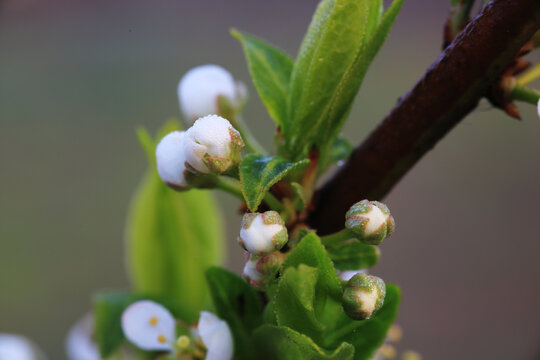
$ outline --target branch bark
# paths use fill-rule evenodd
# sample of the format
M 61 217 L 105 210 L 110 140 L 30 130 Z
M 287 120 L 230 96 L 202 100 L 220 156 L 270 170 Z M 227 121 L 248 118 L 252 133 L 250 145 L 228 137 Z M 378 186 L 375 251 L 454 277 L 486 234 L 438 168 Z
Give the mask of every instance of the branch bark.
M 505 67 L 540 27 L 540 0 L 494 0 L 487 4 L 446 49 L 411 90 L 399 100 L 396 106 L 362 144 L 355 149 L 346 165 L 337 172 L 334 177 L 316 193 L 317 206 L 309 218 L 309 224 L 323 235 L 340 230 L 344 225 L 344 214 L 352 204 L 366 198 L 372 200 L 382 199 L 418 160 L 426 153 L 469 113 L 475 108 L 482 97 L 487 94 L 489 88 L 500 76 Z

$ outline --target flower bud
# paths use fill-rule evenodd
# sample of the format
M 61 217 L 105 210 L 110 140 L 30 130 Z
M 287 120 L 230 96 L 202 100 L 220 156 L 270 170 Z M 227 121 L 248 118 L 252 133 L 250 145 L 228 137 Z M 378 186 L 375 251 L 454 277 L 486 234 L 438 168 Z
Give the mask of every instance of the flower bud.
M 234 350 L 234 344 L 231 331 L 227 323 L 212 313 L 204 311 L 201 311 L 198 322 L 197 331 L 203 342 L 207 350 L 205 360 L 228 360 L 233 358 Z
M 225 119 L 216 115 L 211 115 L 198 119 L 186 132 L 184 143 L 184 153 L 187 165 L 193 171 L 204 174 L 219 174 L 223 173 L 239 162 L 241 157 L 241 151 L 244 144 L 238 131 Z
M 0 360 L 44 360 L 46 357 L 40 348 L 31 341 L 23 336 L 6 333 L 0 333 Z
M 181 110 L 187 122 L 190 123 L 201 117 L 212 114 L 216 114 L 225 115 L 221 108 L 220 102 L 224 102 L 234 111 L 242 106 L 246 96 L 245 90 L 240 83 L 236 83 L 234 79 L 230 73 L 222 67 L 215 65 L 202 65 L 189 70 L 182 78 L 178 86 L 178 94 Z
M 346 214 L 346 218 L 345 227 L 354 233 L 357 239 L 367 244 L 373 245 L 377 245 L 392 234 L 395 228 L 395 223 L 387 206 L 379 202 L 375 201 L 362 200 L 352 206 Z
M 278 250 L 282 248 L 288 241 L 288 234 L 284 222 L 276 211 L 268 211 L 264 213 L 249 213 L 244 215 L 238 241 L 243 248 L 253 255 L 263 256 Z
M 278 251 L 275 251 L 265 256 L 250 255 L 245 264 L 242 275 L 256 290 L 264 290 L 268 282 L 275 277 L 275 275 L 281 266 L 285 259 L 285 254 Z
M 169 186 L 176 189 L 183 190 L 187 189 L 189 187 L 186 179 L 186 172 L 184 150 L 185 132 L 173 131 L 162 138 L 156 148 L 156 154 L 157 170 L 162 180 Z
M 346 282 L 348 281 L 354 276 L 359 273 L 367 273 L 367 270 L 365 269 L 361 269 L 357 270 L 352 270 L 338 271 L 338 277 L 342 280 Z
M 345 312 L 348 316 L 356 320 L 361 320 L 368 319 L 377 311 L 382 307 L 386 293 L 386 289 L 384 281 L 377 277 L 364 273 L 358 273 L 349 280 L 345 286 L 343 294 L 342 305 Z

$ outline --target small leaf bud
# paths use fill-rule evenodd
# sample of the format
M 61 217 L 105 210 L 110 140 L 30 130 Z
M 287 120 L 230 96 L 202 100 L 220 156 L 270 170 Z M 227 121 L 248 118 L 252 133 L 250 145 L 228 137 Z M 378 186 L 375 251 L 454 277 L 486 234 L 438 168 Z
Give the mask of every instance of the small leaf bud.
M 377 245 L 392 234 L 395 228 L 395 222 L 387 206 L 379 202 L 375 201 L 362 200 L 352 206 L 346 214 L 346 218 L 345 227 L 355 234 L 357 239 L 367 244 L 373 245 Z
M 170 187 L 180 190 L 184 190 L 190 187 L 189 186 L 186 180 L 186 172 L 184 151 L 185 131 L 173 131 L 162 138 L 156 148 L 156 154 L 157 170 L 162 180 Z
M 244 144 L 238 131 L 225 119 L 216 115 L 210 115 L 199 119 L 186 132 L 184 143 L 184 153 L 187 165 L 190 170 L 203 174 L 220 174 L 225 172 L 240 161 L 242 148 Z
M 197 119 L 204 116 L 212 114 L 217 114 L 224 115 L 221 111 L 219 102 L 224 100 L 233 110 L 241 106 L 246 96 L 244 89 L 240 88 L 230 73 L 222 67 L 208 64 L 196 67 L 188 71 L 182 78 L 178 86 L 178 95 L 182 113 L 188 123 L 192 123 Z
M 283 220 L 276 211 L 268 211 L 263 213 L 249 213 L 244 215 L 238 241 L 243 248 L 253 255 L 261 256 L 269 254 L 282 248 L 288 242 L 288 234 Z
M 243 270 L 243 276 L 256 290 L 264 290 L 268 282 L 275 276 L 285 259 L 285 254 L 278 251 L 273 252 L 264 256 L 249 255 Z
M 386 293 L 386 289 L 384 281 L 377 277 L 364 273 L 358 273 L 349 280 L 345 286 L 343 294 L 342 305 L 346 314 L 350 317 L 356 320 L 362 320 L 371 318 L 372 315 L 382 307 Z

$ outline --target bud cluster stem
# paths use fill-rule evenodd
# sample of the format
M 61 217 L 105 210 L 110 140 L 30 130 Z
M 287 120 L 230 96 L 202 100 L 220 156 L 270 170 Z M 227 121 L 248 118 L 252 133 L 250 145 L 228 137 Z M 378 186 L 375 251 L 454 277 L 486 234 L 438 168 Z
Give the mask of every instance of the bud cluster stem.
M 345 228 L 335 233 L 324 236 L 321 237 L 321 241 L 323 245 L 328 246 L 332 246 L 351 239 L 355 238 L 355 236 L 349 229 Z

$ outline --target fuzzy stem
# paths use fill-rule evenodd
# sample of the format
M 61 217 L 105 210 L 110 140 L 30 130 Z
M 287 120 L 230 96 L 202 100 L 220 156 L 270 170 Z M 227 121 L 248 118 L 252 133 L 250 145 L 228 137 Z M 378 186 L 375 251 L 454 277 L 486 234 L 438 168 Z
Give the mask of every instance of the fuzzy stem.
M 512 99 L 529 103 L 535 105 L 537 105 L 540 98 L 540 92 L 536 90 L 530 89 L 520 85 L 516 85 L 512 90 L 511 95 Z
M 264 155 L 268 155 L 268 153 L 264 147 L 260 144 L 248 128 L 240 115 L 237 115 L 234 121 L 233 126 L 237 129 L 241 136 L 246 146 L 246 150 L 250 153 L 255 153 Z
M 237 181 L 233 182 L 234 181 L 228 181 L 221 177 L 217 177 L 216 183 L 215 184 L 215 188 L 219 189 L 230 194 L 234 196 L 242 201 L 244 201 L 244 199 L 240 186 Z
M 323 245 L 328 246 L 332 246 L 351 239 L 355 237 L 353 233 L 349 230 L 346 228 L 342 229 L 342 230 L 332 234 L 324 236 L 321 237 L 321 241 Z

